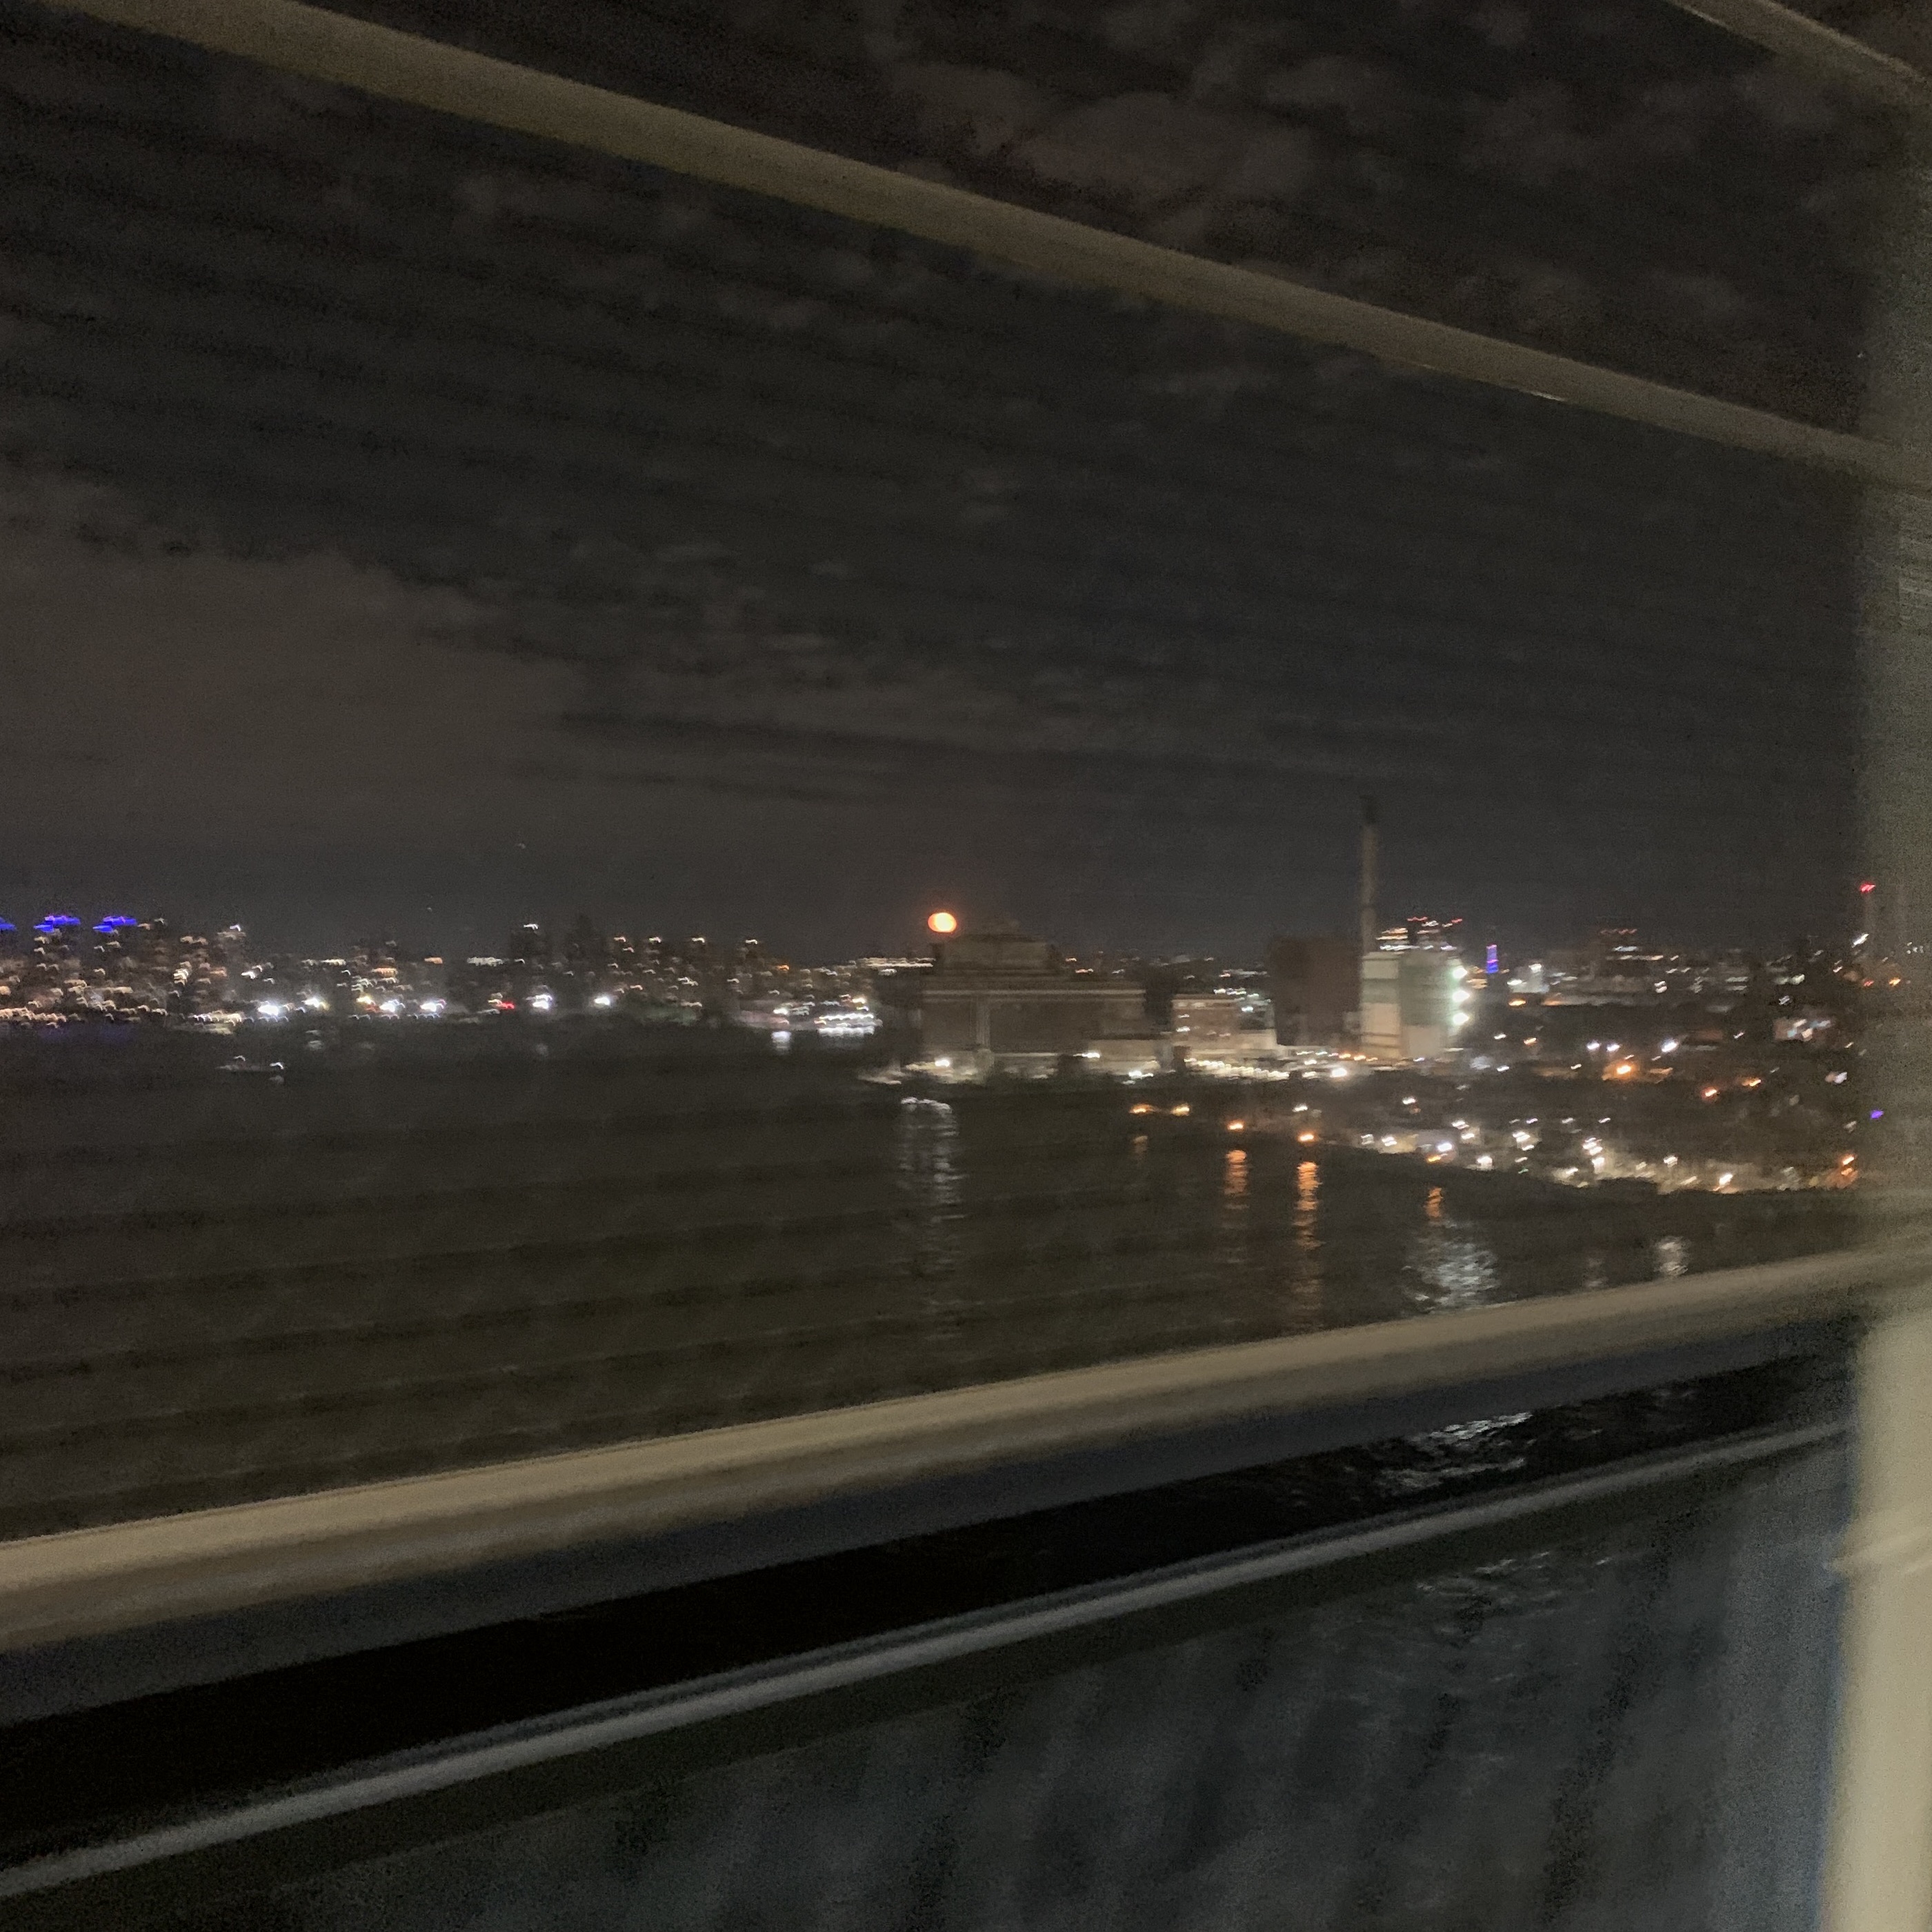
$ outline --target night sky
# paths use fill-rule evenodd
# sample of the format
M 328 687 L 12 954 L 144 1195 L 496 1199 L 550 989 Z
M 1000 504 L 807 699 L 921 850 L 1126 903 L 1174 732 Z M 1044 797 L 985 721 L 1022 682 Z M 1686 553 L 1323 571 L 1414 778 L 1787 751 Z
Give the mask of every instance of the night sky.
M 1844 484 L 1724 451 L 1040 280 L 830 218 L 377 104 L 0 1 L 0 914 L 162 909 L 316 947 L 384 926 L 416 943 L 488 950 L 514 920 L 590 913 L 627 930 L 750 933 L 805 956 L 903 946 L 938 899 L 1079 944 L 1253 952 L 1271 932 L 1347 929 L 1358 794 L 1382 797 L 1390 914 L 1426 907 L 1544 943 L 1611 920 L 1690 942 L 1768 944 L 1840 926 L 1855 863 L 1854 494 Z M 1667 8 L 1445 6 L 616 6 L 569 13 L 448 4 L 358 10 L 854 153 L 1819 421 L 1852 422 L 1874 142 L 1834 108 Z

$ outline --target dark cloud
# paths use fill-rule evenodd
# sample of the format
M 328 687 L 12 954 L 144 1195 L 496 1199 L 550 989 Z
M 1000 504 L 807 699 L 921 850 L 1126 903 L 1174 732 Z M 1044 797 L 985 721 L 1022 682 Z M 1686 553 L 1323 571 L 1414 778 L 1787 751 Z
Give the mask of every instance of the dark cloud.
M 1844 867 L 1851 734 L 1849 494 L 1770 465 L 1023 276 L 844 224 L 56 22 L 10 0 L 11 193 L 0 216 L 11 717 L 1 728 L 16 787 L 13 890 L 190 896 L 308 929 L 360 912 L 484 932 L 526 908 L 749 928 L 825 949 L 896 942 L 927 892 L 970 892 L 1073 938 L 1252 947 L 1274 927 L 1343 920 L 1355 790 L 1386 795 L 1396 889 L 1519 927 L 1618 913 L 1711 936 L 1821 921 Z M 979 22 L 908 4 L 885 17 L 821 9 L 814 56 L 915 143 L 880 157 L 1090 203 L 1208 248 L 1287 246 L 1257 215 L 1334 206 L 1338 167 L 1390 206 L 1416 190 L 1413 157 L 1368 143 L 1442 108 L 1382 52 L 1328 50 L 1225 7 L 1075 10 L 1028 77 L 994 65 Z M 1556 248 L 1468 248 L 1450 283 L 1365 224 L 1325 272 L 1377 294 L 1400 280 L 1560 338 L 1647 289 L 1686 354 L 1748 375 L 1765 314 L 1794 343 L 1822 323 L 1778 309 L 1770 281 L 1655 260 L 1628 286 Z M 1613 114 L 1574 92 L 1544 106 L 1544 181 L 1600 171 Z M 1438 24 L 1492 62 L 1514 29 L 1447 13 Z M 1638 90 L 1616 110 L 1693 125 L 1723 90 L 1658 107 Z M 741 19 L 745 34 L 794 33 L 805 15 Z M 1500 146 L 1497 166 L 1531 167 L 1527 135 Z M 1542 98 L 1498 82 L 1485 112 Z

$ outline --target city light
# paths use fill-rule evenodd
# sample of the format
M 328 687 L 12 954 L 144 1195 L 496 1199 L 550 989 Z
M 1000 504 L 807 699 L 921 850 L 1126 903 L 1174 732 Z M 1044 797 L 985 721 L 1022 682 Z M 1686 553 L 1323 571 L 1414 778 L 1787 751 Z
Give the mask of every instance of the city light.
M 832 1048 L 881 1047 L 847 1061 L 850 1077 L 890 1086 L 932 1072 L 946 1082 L 1072 1079 L 1113 1086 L 1135 1118 L 1187 1118 L 1190 1102 L 1172 1096 L 1214 1082 L 1258 1083 L 1354 1080 L 1350 1094 L 1331 1096 L 1319 1129 L 1304 1100 L 1298 1120 L 1230 1119 L 1215 1105 L 1202 1124 L 1234 1137 L 1283 1130 L 1300 1146 L 1377 1147 L 1392 1156 L 1513 1170 L 1551 1185 L 1622 1184 L 1650 1177 L 1668 1189 L 1770 1190 L 1848 1185 L 1842 1100 L 1819 1120 L 1820 1087 L 1846 1084 L 1848 1054 L 1862 1049 L 1856 972 L 1842 938 L 1825 976 L 1812 950 L 1768 963 L 1780 1010 L 1768 1028 L 1782 1064 L 1772 1064 L 1726 1016 L 1767 966 L 1739 952 L 1686 955 L 1579 946 L 1509 981 L 1538 1010 L 1540 1032 L 1520 1042 L 1540 1078 L 1603 1084 L 1601 1103 L 1634 1105 L 1586 1150 L 1523 1127 L 1502 1082 L 1511 1031 L 1451 1040 L 1488 968 L 1489 948 L 1410 947 L 1436 1034 L 1366 1051 L 1340 1018 L 1274 1034 L 1267 974 L 1253 964 L 1066 956 L 1042 940 L 970 934 L 906 956 L 817 964 L 773 958 L 760 946 L 602 937 L 582 920 L 567 935 L 526 924 L 501 947 L 450 958 L 373 937 L 315 958 L 250 946 L 242 928 L 185 929 L 159 916 L 48 912 L 28 934 L 0 922 L 0 1028 L 101 1021 L 218 1030 L 327 1018 L 304 1044 L 317 1054 L 344 1049 L 396 1016 L 474 1027 L 522 1010 L 567 1030 L 619 1008 L 639 1027 L 744 1028 L 785 1047 L 806 1035 Z M 1681 1157 L 1660 1151 L 1670 1111 L 1736 1096 L 1739 1108 L 1705 1117 L 1736 1143 Z M 1172 1023 L 1146 1026 L 1151 968 L 1180 973 Z M 1083 1033 L 1036 1021 L 1038 985 L 1060 981 Z M 962 916 L 943 909 L 925 916 L 934 935 L 961 934 Z M 933 993 L 950 980 L 957 1016 L 937 1026 Z M 1696 1030 L 1657 1040 L 1640 1009 Z M 1666 1003 L 1695 998 L 1708 1017 L 1694 1021 Z M 1778 1150 L 1746 1150 L 1744 1138 L 1774 1132 Z M 1380 1131 L 1391 1106 L 1407 1121 L 1396 1135 Z M 989 1028 L 981 1006 L 990 994 L 1002 1006 Z M 1584 1062 L 1568 1059 L 1593 1025 Z M 1886 1112 L 1868 1106 L 1858 1120 L 1877 1125 Z

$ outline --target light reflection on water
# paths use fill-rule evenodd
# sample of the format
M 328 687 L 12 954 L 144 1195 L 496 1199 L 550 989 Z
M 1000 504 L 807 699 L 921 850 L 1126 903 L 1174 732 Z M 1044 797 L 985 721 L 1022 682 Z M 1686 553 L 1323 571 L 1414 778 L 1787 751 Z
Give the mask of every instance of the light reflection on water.
M 1834 1245 L 1824 1217 L 1787 1208 L 1778 1216 L 1730 1205 L 1709 1229 L 1695 1220 L 1701 1203 L 1591 1199 L 1582 1190 L 1485 1188 L 1486 1176 L 1306 1151 L 1279 1136 L 1256 1135 L 1232 1147 L 1219 1133 L 1133 1124 L 1110 1144 L 1086 1138 L 1077 1119 L 1034 1132 L 1018 1104 L 908 1096 L 894 1108 L 890 1156 L 896 1210 L 884 1262 L 890 1276 L 920 1283 L 932 1306 L 962 1314 L 986 1305 L 985 1331 L 1019 1359 L 1028 1323 L 1073 1324 L 1097 1360 L 1114 1351 L 1195 1345 L 1214 1336 L 1280 1334 L 1483 1306 L 1528 1295 L 1608 1287 Z
M 1298 1164 L 1296 1172 L 1297 1199 L 1294 1219 L 1294 1243 L 1299 1256 L 1312 1267 L 1322 1244 L 1318 1231 L 1320 1197 L 1320 1168 L 1313 1160 L 1305 1160 Z
M 1531 1418 L 1531 1412 L 1520 1412 L 1454 1424 L 1404 1438 L 1409 1448 L 1422 1452 L 1426 1460 L 1380 1468 L 1375 1473 L 1375 1486 L 1386 1496 L 1403 1496 L 1430 1492 L 1440 1486 L 1444 1471 L 1452 1466 L 1459 1474 L 1481 1472 L 1492 1474 L 1513 1473 L 1526 1466 L 1528 1458 L 1522 1438 L 1514 1432 Z
M 1324 1285 L 1322 1270 L 1322 1237 L 1320 1230 L 1322 1178 L 1319 1164 L 1306 1158 L 1297 1163 L 1289 1270 L 1291 1326 L 1299 1330 L 1321 1326 Z
M 946 1102 L 914 1097 L 901 1103 L 894 1149 L 894 1178 L 900 1196 L 910 1208 L 914 1274 L 937 1283 L 958 1273 L 962 1258 L 964 1172 L 961 1158 L 959 1124 L 952 1108 Z
M 1423 1203 L 1424 1226 L 1411 1240 L 1402 1270 L 1406 1298 L 1418 1313 L 1482 1306 L 1502 1297 L 1504 1286 L 1500 1261 L 1492 1245 L 1474 1222 L 1448 1210 L 1442 1186 L 1430 1186 Z M 1528 1418 L 1520 1412 L 1457 1423 L 1406 1438 L 1429 1459 L 1421 1464 L 1381 1470 L 1376 1478 L 1377 1486 L 1390 1496 L 1427 1492 L 1438 1483 L 1442 1465 L 1504 1474 L 1524 1466 L 1525 1452 L 1511 1432 Z
M 1420 1311 L 1437 1311 L 1480 1306 L 1498 1298 L 1503 1288 L 1501 1266 L 1494 1248 L 1472 1222 L 1446 1210 L 1442 1187 L 1431 1186 L 1424 1202 L 1424 1226 L 1411 1239 L 1402 1267 L 1403 1289 L 1408 1301 Z
M 1222 1259 L 1238 1267 L 1245 1264 L 1251 1216 L 1251 1178 L 1248 1154 L 1245 1148 L 1228 1148 L 1223 1158 L 1220 1195 L 1219 1227 L 1222 1244 Z

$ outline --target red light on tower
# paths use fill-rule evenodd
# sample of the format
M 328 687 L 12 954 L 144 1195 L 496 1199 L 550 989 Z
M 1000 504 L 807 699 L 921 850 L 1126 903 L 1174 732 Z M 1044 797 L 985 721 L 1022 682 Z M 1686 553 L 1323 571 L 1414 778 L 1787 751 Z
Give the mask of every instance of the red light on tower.
M 1858 888 L 1862 895 L 1870 895 L 1876 890 L 1875 882 L 1868 880 L 1861 883 Z
M 941 936 L 950 935 L 957 931 L 958 922 L 956 916 L 949 910 L 935 910 L 928 916 L 926 922 L 928 930 L 935 934 Z

